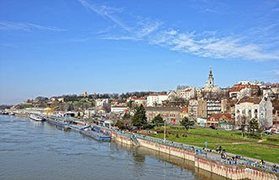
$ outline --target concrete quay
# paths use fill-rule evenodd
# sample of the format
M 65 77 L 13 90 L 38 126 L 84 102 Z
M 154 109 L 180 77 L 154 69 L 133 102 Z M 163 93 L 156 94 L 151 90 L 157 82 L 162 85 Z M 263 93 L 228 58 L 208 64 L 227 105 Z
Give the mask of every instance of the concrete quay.
M 225 164 L 215 155 L 210 156 L 196 153 L 196 152 L 192 150 L 189 146 L 183 147 L 184 145 L 179 143 L 175 143 L 177 147 L 171 145 L 160 143 L 159 139 L 141 135 L 137 134 L 123 133 L 115 130 L 111 130 L 111 135 L 113 140 L 127 145 L 144 147 L 162 153 L 181 158 L 186 160 L 193 161 L 195 167 L 223 177 L 227 179 L 232 179 L 237 180 L 241 179 L 262 180 L 278 180 L 279 178 L 278 174 L 266 171 L 262 169 L 252 167 L 248 167 L 243 165 L 238 164 L 234 165 Z

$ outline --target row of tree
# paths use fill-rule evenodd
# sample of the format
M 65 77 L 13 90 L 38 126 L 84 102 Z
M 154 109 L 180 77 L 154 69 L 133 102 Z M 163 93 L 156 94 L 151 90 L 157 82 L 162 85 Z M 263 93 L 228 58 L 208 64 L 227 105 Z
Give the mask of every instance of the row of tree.
M 131 125 L 138 128 L 139 129 L 147 129 L 152 128 L 156 126 L 159 127 L 159 126 L 163 126 L 165 122 L 159 113 L 156 117 L 154 117 L 150 124 L 149 122 L 148 124 L 147 120 L 145 108 L 144 109 L 143 105 L 141 105 L 137 107 L 136 106 L 134 116 L 131 117 L 128 113 L 123 116 L 123 120 L 118 120 L 116 124 L 120 129 L 129 129 L 129 125 L 127 122 L 128 119 L 131 119 Z M 187 130 L 195 124 L 194 121 L 193 121 L 186 117 L 185 117 L 181 120 L 180 124 L 186 128 Z
M 121 129 L 129 129 L 130 124 L 131 125 L 140 129 L 152 128 L 156 126 L 159 127 L 159 126 L 163 126 L 165 122 L 159 113 L 156 117 L 154 117 L 150 124 L 149 122 L 148 124 L 145 109 L 142 105 L 137 107 L 136 106 L 134 116 L 131 117 L 130 114 L 126 114 L 123 116 L 123 120 L 121 120 L 117 121 L 116 126 L 117 126 Z M 254 136 L 256 132 L 260 132 L 259 125 L 258 121 L 254 118 L 249 121 L 249 123 L 244 126 L 244 125 L 241 127 L 244 135 L 245 130 L 248 130 L 249 134 Z M 185 117 L 181 120 L 180 124 L 185 127 L 186 131 L 187 130 L 194 126 L 195 122 L 192 120 L 186 117 Z M 129 123 L 129 120 L 131 120 L 131 123 Z

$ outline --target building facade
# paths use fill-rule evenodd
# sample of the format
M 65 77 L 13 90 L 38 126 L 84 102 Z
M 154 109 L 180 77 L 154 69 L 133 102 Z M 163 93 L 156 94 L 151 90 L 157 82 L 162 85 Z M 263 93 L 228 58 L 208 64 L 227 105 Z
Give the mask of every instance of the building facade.
M 180 124 L 181 119 L 181 109 L 177 107 L 146 107 L 146 114 L 148 122 L 151 122 L 155 116 L 160 115 L 167 124 L 175 125 Z
M 249 97 L 245 98 L 244 98 L 238 102 L 235 106 L 235 121 L 237 125 L 241 124 L 241 122 L 244 119 L 248 122 L 253 118 L 257 119 L 260 127 L 266 129 L 270 128 L 273 124 L 273 108 L 272 103 L 269 98 L 263 97 L 262 99 L 258 98 L 254 98 Z
M 151 95 L 147 96 L 147 101 L 146 103 L 147 107 L 153 107 L 160 106 L 164 103 L 162 102 L 165 101 L 168 99 L 168 95 L 166 94 L 154 94 L 156 95 Z
M 205 102 L 207 102 L 207 116 L 211 116 L 213 114 L 217 114 L 221 112 L 221 101 L 217 99 L 213 100 L 215 99 L 209 99 Z

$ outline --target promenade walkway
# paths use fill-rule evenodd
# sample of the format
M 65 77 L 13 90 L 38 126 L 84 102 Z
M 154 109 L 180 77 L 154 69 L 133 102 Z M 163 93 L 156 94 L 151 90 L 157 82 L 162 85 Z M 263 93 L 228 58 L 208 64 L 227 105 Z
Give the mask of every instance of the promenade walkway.
M 265 171 L 276 173 L 279 173 L 279 165 L 274 163 L 266 162 L 262 162 L 258 160 L 229 153 L 226 152 L 222 154 L 221 152 L 217 152 L 216 150 L 207 149 L 182 143 L 173 142 L 168 140 L 163 141 L 165 140 L 158 138 L 156 138 L 139 134 L 130 133 L 122 131 L 114 130 L 115 131 L 123 136 L 130 137 L 132 141 L 134 138 L 139 139 L 147 140 L 148 141 L 157 143 L 168 146 L 182 149 L 193 152 L 197 155 L 200 156 L 204 157 L 211 160 L 216 161 L 223 163 L 227 165 L 238 165 L 255 168 L 261 169 Z

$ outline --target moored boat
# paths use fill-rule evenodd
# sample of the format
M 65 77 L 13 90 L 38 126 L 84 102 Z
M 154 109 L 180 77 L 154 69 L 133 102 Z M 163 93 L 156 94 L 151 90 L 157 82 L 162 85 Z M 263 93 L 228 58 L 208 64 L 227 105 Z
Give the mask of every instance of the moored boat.
M 107 134 L 104 134 L 99 127 L 98 127 L 92 126 L 94 127 L 89 127 L 84 129 L 80 131 L 80 133 L 90 137 L 96 140 L 101 141 L 111 141 L 111 136 Z
M 32 114 L 28 117 L 31 117 L 29 118 L 35 121 L 44 121 L 44 118 L 41 116 L 34 114 Z
M 54 125 L 58 127 L 63 128 L 66 126 L 68 129 L 69 127 L 69 123 L 65 122 L 64 119 L 57 117 L 52 116 L 54 117 L 49 117 L 46 119 L 49 124 Z

